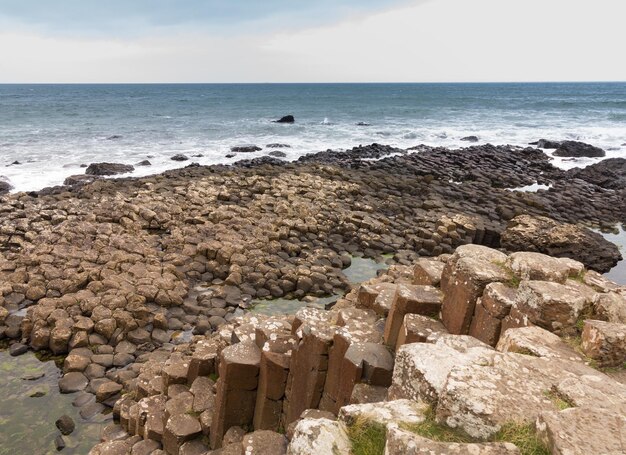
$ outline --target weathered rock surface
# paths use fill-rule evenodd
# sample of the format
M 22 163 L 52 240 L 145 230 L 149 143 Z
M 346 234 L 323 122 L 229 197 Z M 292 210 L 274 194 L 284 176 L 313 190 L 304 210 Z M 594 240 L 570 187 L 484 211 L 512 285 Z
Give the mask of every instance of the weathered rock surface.
M 303 419 L 296 425 L 294 433 L 287 450 L 287 455 L 333 454 L 338 453 L 350 453 L 351 445 L 342 423 L 326 419 Z
M 545 217 L 537 217 L 522 215 L 511 220 L 506 230 L 502 233 L 501 246 L 509 251 L 533 251 L 556 257 L 562 257 L 574 259 L 582 263 L 587 267 L 602 273 L 606 272 L 616 265 L 622 257 L 617 246 L 606 240 L 600 235 L 587 229 L 568 224 L 559 223 Z
M 560 412 L 545 412 L 539 415 L 537 422 L 538 433 L 552 453 L 577 455 L 592 454 L 618 454 L 626 452 L 626 417 L 618 412 L 590 407 L 592 408 L 574 408 L 566 409 Z
M 596 361 L 599 366 L 604 367 L 619 367 L 626 368 L 626 324 L 614 323 L 591 320 L 586 320 L 583 327 L 581 348 L 585 355 Z

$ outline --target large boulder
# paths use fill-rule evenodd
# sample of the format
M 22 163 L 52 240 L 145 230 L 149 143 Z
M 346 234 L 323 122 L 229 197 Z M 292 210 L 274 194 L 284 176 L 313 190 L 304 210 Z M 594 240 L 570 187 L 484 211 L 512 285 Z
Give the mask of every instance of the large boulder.
M 127 165 L 119 163 L 111 163 L 104 162 L 100 163 L 93 163 L 88 166 L 85 172 L 88 175 L 104 176 L 122 174 L 132 172 L 134 171 L 134 167 L 131 165 Z
M 599 148 L 582 142 L 574 141 L 563 141 L 553 154 L 554 156 L 565 157 L 603 157 L 606 155 L 605 151 Z
M 526 215 L 521 215 L 512 219 L 501 236 L 501 246 L 510 252 L 521 251 L 537 252 L 560 258 L 571 258 L 583 263 L 586 267 L 602 273 L 607 272 L 619 262 L 622 258 L 617 246 L 605 239 L 599 234 L 585 228 L 570 224 L 559 223 L 547 217 Z

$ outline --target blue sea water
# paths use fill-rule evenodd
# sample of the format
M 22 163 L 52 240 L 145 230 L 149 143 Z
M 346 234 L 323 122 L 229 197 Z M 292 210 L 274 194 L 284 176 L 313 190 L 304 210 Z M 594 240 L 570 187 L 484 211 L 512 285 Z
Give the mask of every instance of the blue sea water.
M 581 140 L 604 148 L 609 156 L 626 156 L 626 83 L 513 83 L 509 84 L 215 84 L 149 85 L 0 85 L 0 173 L 18 190 L 33 190 L 62 183 L 66 176 L 85 172 L 79 165 L 101 161 L 135 163 L 148 158 L 154 166 L 137 169 L 132 175 L 144 175 L 186 165 L 192 161 L 202 164 L 229 163 L 245 157 L 264 156 L 271 150 L 266 144 L 283 143 L 292 147 L 283 149 L 288 159 L 330 148 L 339 150 L 374 142 L 406 147 L 423 144 L 456 147 L 469 145 L 459 139 L 469 135 L 477 135 L 482 143 L 524 145 L 539 138 Z M 256 143 L 263 151 L 226 158 L 231 146 Z M 287 114 L 297 117 L 294 125 L 276 124 L 271 121 Z M 586 165 L 594 160 L 570 161 L 558 160 L 556 164 L 566 167 Z M 180 152 L 193 158 L 187 162 L 174 162 L 169 158 Z

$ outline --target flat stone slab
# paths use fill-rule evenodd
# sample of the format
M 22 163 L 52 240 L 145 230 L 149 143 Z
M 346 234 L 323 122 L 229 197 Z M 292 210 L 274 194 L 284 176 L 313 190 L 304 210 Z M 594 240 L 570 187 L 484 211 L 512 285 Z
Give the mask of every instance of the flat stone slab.
M 387 439 L 385 449 L 385 455 L 482 455 L 519 455 L 520 451 L 514 444 L 508 443 L 461 443 L 439 442 L 434 441 L 396 427 L 390 427 L 387 431 Z
M 595 408 L 571 408 L 558 412 L 546 412 L 539 415 L 536 424 L 539 436 L 548 447 L 553 454 L 607 454 L 616 455 L 626 453 L 626 415 L 618 412 Z
M 351 452 L 351 445 L 347 434 L 342 423 L 324 418 L 320 419 L 304 419 L 299 421 L 295 428 L 293 436 L 287 449 L 287 455 L 338 454 L 347 454 Z
M 417 401 L 436 402 L 450 372 L 455 366 L 476 363 L 489 363 L 497 353 L 490 347 L 470 336 L 443 335 L 434 343 L 419 343 L 404 345 L 397 351 L 392 381 L 392 385 L 389 390 L 389 399 L 409 399 Z
M 429 408 L 427 404 L 405 399 L 395 400 L 375 403 L 348 405 L 341 408 L 337 419 L 349 426 L 361 419 L 371 422 L 375 422 L 383 425 L 418 424 L 425 420 L 425 415 Z
M 496 348 L 499 352 L 512 352 L 550 359 L 554 359 L 578 362 L 583 362 L 582 356 L 555 334 L 539 327 L 521 327 L 507 330 L 501 337 Z

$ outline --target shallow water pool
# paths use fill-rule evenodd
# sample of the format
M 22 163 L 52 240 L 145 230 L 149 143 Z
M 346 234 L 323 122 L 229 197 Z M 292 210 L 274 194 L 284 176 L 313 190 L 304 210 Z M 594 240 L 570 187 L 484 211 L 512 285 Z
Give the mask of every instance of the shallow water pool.
M 605 239 L 617 245 L 622 255 L 623 259 L 615 267 L 605 274 L 607 278 L 619 284 L 626 285 L 626 230 L 624 226 L 618 226 L 618 233 L 601 233 Z
M 103 423 L 83 423 L 78 411 L 72 404 L 75 394 L 65 395 L 59 393 L 58 382 L 61 373 L 53 361 L 40 362 L 31 351 L 19 357 L 11 357 L 8 352 L 3 350 L 0 354 L 0 376 L 1 380 L 0 395 L 0 455 L 11 455 L 26 454 L 39 455 L 60 453 L 65 454 L 83 455 L 88 453 L 92 446 L 98 442 Z M 72 434 L 64 438 L 67 447 L 61 452 L 56 452 L 55 439 L 60 433 L 54 422 L 65 413 L 75 421 L 76 429 Z
M 250 311 L 261 314 L 270 315 L 276 315 L 295 314 L 300 308 L 309 307 L 324 309 L 327 304 L 337 301 L 342 295 L 333 295 L 328 297 L 318 298 L 309 298 L 301 300 L 293 299 L 253 300 Z M 371 259 L 357 257 L 353 257 L 350 266 L 342 271 L 352 284 L 357 284 L 377 276 L 378 270 L 389 268 L 386 264 L 377 262 Z

